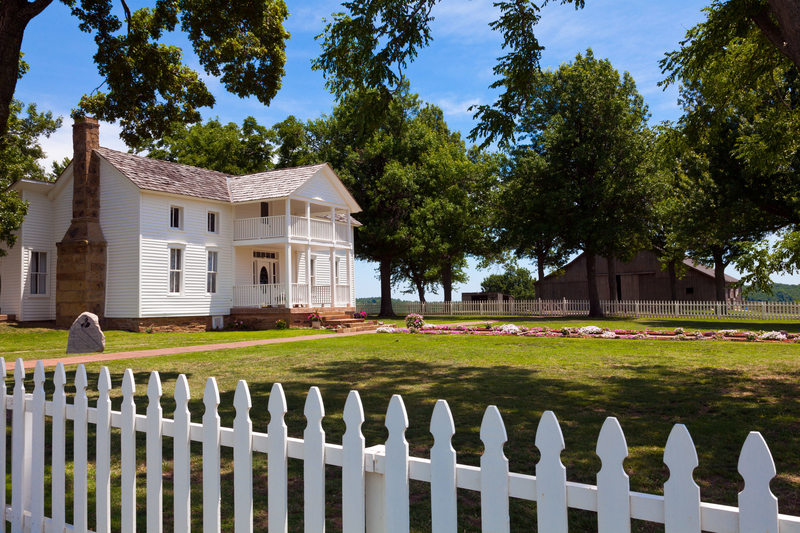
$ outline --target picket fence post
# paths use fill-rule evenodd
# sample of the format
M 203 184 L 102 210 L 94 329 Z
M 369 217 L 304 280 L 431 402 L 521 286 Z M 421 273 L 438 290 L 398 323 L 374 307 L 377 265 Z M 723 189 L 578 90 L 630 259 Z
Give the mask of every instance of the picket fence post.
M 304 435 L 304 533 L 316 533 L 324 531 L 325 527 L 325 433 L 322 427 L 322 420 L 325 415 L 323 400 L 318 386 L 311 386 L 305 404 L 304 413 L 307 423 Z
M 268 518 L 269 533 L 279 533 L 288 531 L 288 429 L 284 419 L 286 413 L 288 409 L 284 392 L 281 383 L 275 383 L 271 390 L 268 403 L 268 408 L 270 415 L 270 421 L 268 427 L 268 506 L 270 510 Z
M 565 447 L 563 436 L 555 414 L 551 411 L 544 411 L 536 431 L 535 444 L 540 451 L 540 460 L 536 466 L 537 488 L 537 502 L 542 502 L 546 505 L 537 506 L 538 531 L 557 533 L 568 533 L 567 516 L 566 469 L 560 460 L 560 456 Z
M 31 426 L 32 439 L 30 480 L 31 486 L 31 531 L 37 533 L 44 533 L 44 513 L 45 465 L 44 461 L 45 439 L 45 397 L 44 384 L 45 378 L 44 367 L 41 361 L 37 361 L 34 372 L 34 390 L 32 395 Z
M 75 385 L 76 391 L 73 404 L 74 410 L 74 442 L 73 446 L 74 454 L 74 501 L 74 523 L 74 531 L 88 531 L 88 401 L 86 391 L 88 383 L 85 367 L 82 363 L 77 369 L 75 377 Z
M 174 530 L 184 533 L 190 533 L 191 527 L 191 463 L 190 430 L 191 418 L 188 403 L 190 396 L 188 382 L 185 374 L 180 374 L 175 385 L 174 397 L 176 404 L 174 416 L 173 465 L 174 475 Z
M 342 521 L 343 533 L 365 533 L 365 474 L 364 470 L 365 458 L 365 440 L 361 432 L 361 426 L 365 420 L 363 408 L 358 391 L 350 391 L 347 398 L 343 414 L 343 418 L 346 428 L 342 441 L 343 452 L 342 479 Z
M 163 529 L 163 485 L 162 464 L 163 452 L 162 436 L 163 432 L 162 423 L 162 415 L 163 411 L 160 402 L 162 391 L 159 373 L 154 371 L 150 376 L 147 390 L 148 402 L 146 413 L 147 422 L 146 443 L 146 495 L 147 507 L 146 520 L 148 533 L 160 533 Z
M 385 472 L 385 532 L 390 533 L 408 533 L 410 529 L 409 486 L 408 472 L 409 468 L 409 444 L 406 439 L 405 434 L 409 424 L 407 413 L 404 404 L 400 395 L 394 394 L 390 401 L 385 420 L 385 427 L 390 431 L 385 446 L 386 467 Z
M 234 533 L 253 533 L 253 476 L 252 472 L 253 454 L 253 442 L 252 437 L 253 427 L 249 412 L 252 407 L 252 403 L 248 386 L 244 380 L 239 380 L 235 391 L 233 404 L 236 412 L 233 424 L 234 440 L 233 452 L 234 476 Z M 280 509 L 276 509 L 270 515 L 280 513 Z M 268 480 L 272 486 L 271 475 Z M 271 452 L 268 457 L 272 459 Z
M 438 400 L 435 405 L 430 424 L 430 431 L 434 438 L 434 444 L 430 451 L 431 469 L 431 510 L 432 530 L 438 533 L 457 533 L 457 527 L 456 450 L 452 447 L 452 437 L 455 433 L 454 421 L 446 400 Z
M 765 441 L 760 433 L 754 431 L 749 433 L 740 454 L 738 469 L 745 482 L 744 490 L 739 493 L 739 533 L 778 533 L 779 529 L 778 518 L 778 500 L 771 491 L 769 485 L 777 473 L 771 453 Z
M 66 486 L 65 451 L 66 447 L 66 396 L 65 392 L 66 376 L 63 363 L 59 362 L 56 367 L 53 379 L 55 388 L 53 395 L 52 440 L 52 481 L 52 521 L 54 533 L 63 533 L 66 525 L 65 492 Z M 123 533 L 127 533 L 123 528 Z
M 630 515 L 629 478 L 623 467 L 623 461 L 628 455 L 628 451 L 625 436 L 616 417 L 607 417 L 603 425 L 597 441 L 596 452 L 602 463 L 601 469 L 597 475 L 598 533 L 630 533 L 631 529 Z
M 700 533 L 701 529 L 700 520 L 700 489 L 693 479 L 693 471 L 699 464 L 694 444 L 685 425 L 681 424 L 676 424 L 669 435 L 664 454 L 664 463 L 669 467 L 670 477 L 664 485 L 665 533 Z
M 219 533 L 221 529 L 221 504 L 220 473 L 220 418 L 218 414 L 218 407 L 220 402 L 218 386 L 214 377 L 209 377 L 206 383 L 203 402 L 205 407 L 205 412 L 203 417 L 203 533 Z
M 510 529 L 508 476 L 509 470 L 508 460 L 504 454 L 503 448 L 508 439 L 506 431 L 500 412 L 496 406 L 492 405 L 486 408 L 481 424 L 480 438 L 484 445 L 484 452 L 480 460 L 481 474 L 480 478 L 481 500 L 481 521 L 483 531 L 495 533 L 508 533 Z
M 110 375 L 108 367 L 102 366 L 98 382 L 98 388 L 99 396 L 97 402 L 96 445 L 96 511 L 97 533 L 111 533 L 111 406 L 110 391 L 112 387 Z
M 136 481 L 137 468 L 136 459 L 136 432 L 135 425 L 136 409 L 134 400 L 135 390 L 135 384 L 132 369 L 127 369 L 123 375 L 122 389 L 123 399 L 121 409 L 121 504 L 121 527 L 122 533 L 136 533 L 136 512 L 137 508 Z

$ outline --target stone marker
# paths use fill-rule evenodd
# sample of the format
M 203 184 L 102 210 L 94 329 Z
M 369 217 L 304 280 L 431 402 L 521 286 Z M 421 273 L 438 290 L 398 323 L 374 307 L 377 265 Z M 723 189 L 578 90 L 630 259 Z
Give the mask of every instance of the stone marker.
M 71 354 L 86 353 L 103 352 L 105 345 L 105 337 L 99 325 L 99 321 L 98 316 L 89 312 L 84 312 L 73 323 L 69 331 L 68 341 L 66 353 Z

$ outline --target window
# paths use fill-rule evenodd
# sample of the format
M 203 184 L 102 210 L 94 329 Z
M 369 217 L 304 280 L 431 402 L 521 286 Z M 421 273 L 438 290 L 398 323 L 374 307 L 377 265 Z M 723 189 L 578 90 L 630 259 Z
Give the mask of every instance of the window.
M 214 233 L 214 234 L 218 233 L 218 214 L 213 212 L 208 212 L 207 217 L 207 229 L 208 233 Z
M 218 259 L 218 252 L 214 251 L 208 251 L 207 272 L 207 292 L 213 294 L 217 292 Z
M 262 217 L 268 217 L 269 215 L 269 203 L 267 202 L 261 202 L 260 207 L 261 218 Z
M 311 286 L 316 286 L 315 280 L 316 264 L 316 259 L 312 257 L 310 260 L 310 281 Z
M 30 294 L 35 295 L 43 295 L 47 294 L 47 252 L 31 252 L 30 265 Z
M 170 229 L 182 229 L 182 208 L 174 206 L 170 206 Z
M 256 258 L 271 259 L 275 259 L 277 255 L 273 252 L 254 251 L 253 253 L 253 257 Z
M 334 271 L 335 284 L 341 284 L 341 281 L 340 258 L 335 258 L 335 273 Z
M 687 288 L 686 289 L 686 294 L 693 294 L 693 287 L 689 287 Z
M 183 250 L 180 248 L 170 248 L 169 283 L 169 293 L 174 294 L 181 294 L 182 270 L 182 255 Z

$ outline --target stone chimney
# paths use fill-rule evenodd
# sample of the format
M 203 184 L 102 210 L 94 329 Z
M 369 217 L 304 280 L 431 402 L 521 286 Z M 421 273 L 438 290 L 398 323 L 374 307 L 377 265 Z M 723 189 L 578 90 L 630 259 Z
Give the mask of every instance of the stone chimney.
M 93 152 L 99 145 L 99 124 L 93 117 L 78 118 L 73 126 L 73 216 L 71 224 L 61 242 L 57 244 L 56 303 L 56 321 L 58 326 L 69 327 L 80 314 L 86 311 L 96 314 L 100 319 L 104 320 L 106 265 L 106 243 L 99 221 L 100 200 L 99 195 L 100 181 L 99 156 Z

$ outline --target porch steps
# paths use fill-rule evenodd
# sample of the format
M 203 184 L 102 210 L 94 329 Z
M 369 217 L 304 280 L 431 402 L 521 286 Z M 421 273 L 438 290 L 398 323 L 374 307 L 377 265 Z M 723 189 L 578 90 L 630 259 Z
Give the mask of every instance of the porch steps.
M 343 328 L 335 330 L 338 332 L 347 332 L 347 333 L 359 331 L 375 331 L 378 327 L 378 323 L 366 322 L 365 319 L 345 318 L 329 318 L 325 317 L 325 324 L 329 326 L 343 326 Z

